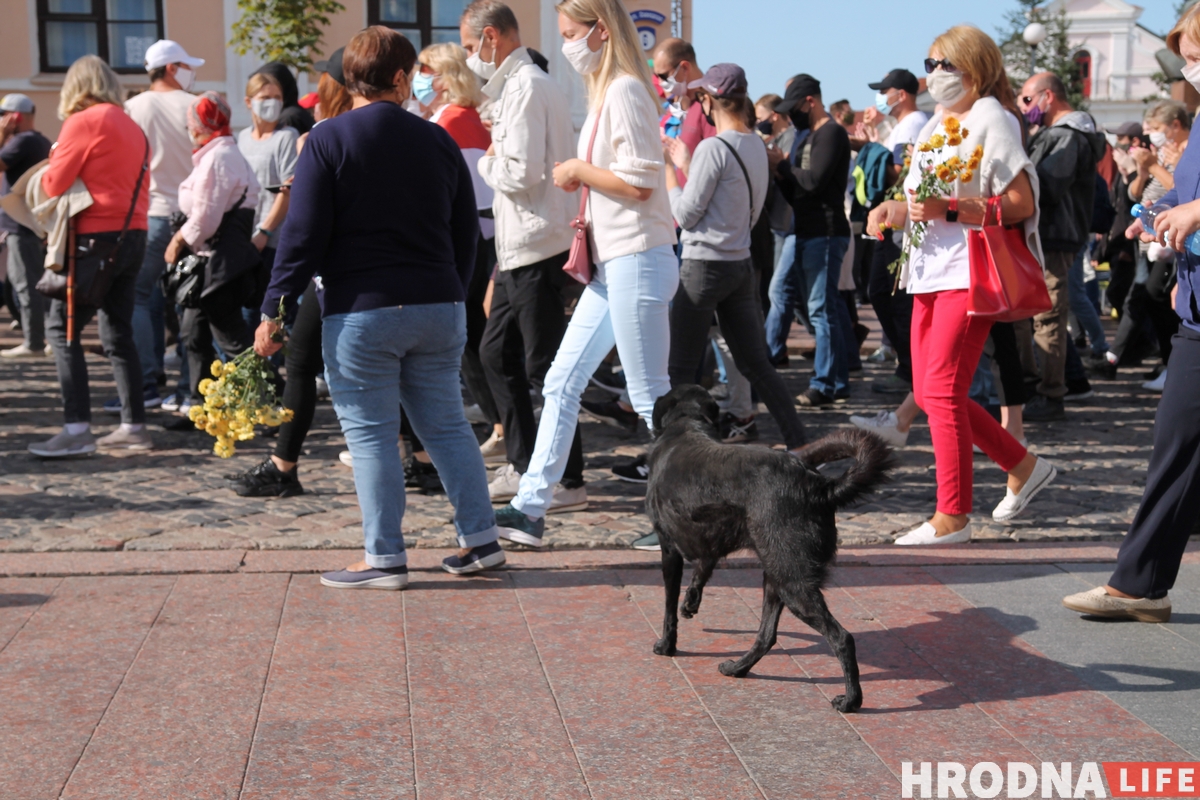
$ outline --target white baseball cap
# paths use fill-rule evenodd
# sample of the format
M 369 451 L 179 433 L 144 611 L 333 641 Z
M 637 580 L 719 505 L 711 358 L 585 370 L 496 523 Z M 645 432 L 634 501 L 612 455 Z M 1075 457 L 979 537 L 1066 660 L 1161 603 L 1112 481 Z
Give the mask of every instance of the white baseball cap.
M 34 113 L 35 109 L 33 101 L 26 95 L 19 93 L 11 93 L 5 95 L 0 101 L 0 112 Z
M 183 63 L 193 68 L 203 66 L 205 59 L 190 57 L 183 47 L 173 40 L 164 40 L 156 42 L 147 49 L 145 55 L 145 69 L 149 71 L 175 63 Z

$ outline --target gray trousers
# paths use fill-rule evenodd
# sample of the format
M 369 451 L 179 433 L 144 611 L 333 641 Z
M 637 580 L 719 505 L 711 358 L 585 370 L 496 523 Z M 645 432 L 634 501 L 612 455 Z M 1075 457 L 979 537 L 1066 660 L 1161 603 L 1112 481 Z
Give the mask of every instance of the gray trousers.
M 672 387 L 693 382 L 709 341 L 708 336 L 714 311 L 737 368 L 756 390 L 781 429 L 787 446 L 794 449 L 807 441 L 791 395 L 768 358 L 758 278 L 751 261 L 707 261 L 684 259 L 681 267 L 679 288 L 672 303 L 670 314 L 671 339 L 669 370 Z
M 146 231 L 129 230 L 115 260 L 115 277 L 99 308 L 76 304 L 74 316 L 75 335 L 71 344 L 67 344 L 66 302 L 55 299 L 51 304 L 48 337 L 52 345 L 63 397 L 65 423 L 90 422 L 91 414 L 87 365 L 79 333 L 99 311 L 99 334 L 104 350 L 112 365 L 121 406 L 122 423 L 139 424 L 145 420 L 141 366 L 133 335 L 132 321 L 137 277 L 142 263 L 146 242 Z
M 45 347 L 45 315 L 49 300 L 34 288 L 44 273 L 45 246 L 41 239 L 23 227 L 19 232 L 9 234 L 7 238 L 8 262 L 8 275 L 20 304 L 21 325 L 25 345 L 31 350 L 39 352 Z

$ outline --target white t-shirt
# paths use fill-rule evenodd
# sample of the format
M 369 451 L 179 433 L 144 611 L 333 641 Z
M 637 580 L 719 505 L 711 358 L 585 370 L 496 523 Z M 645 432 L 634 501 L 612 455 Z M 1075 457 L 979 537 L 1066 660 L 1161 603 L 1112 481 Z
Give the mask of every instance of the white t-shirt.
M 140 93 L 125 103 L 126 112 L 141 128 L 149 140 L 151 152 L 150 171 L 150 202 L 148 214 L 153 217 L 167 217 L 179 210 L 178 187 L 193 170 L 192 155 L 194 147 L 187 130 L 187 111 L 197 97 L 180 89 L 162 92 L 150 90 Z
M 993 98 L 986 97 L 977 101 L 961 123 L 970 134 L 958 148 L 944 147 L 938 155 L 914 153 L 914 161 L 904 185 L 905 190 L 915 190 L 920 183 L 921 165 L 943 162 L 955 154 L 966 162 L 977 145 L 983 145 L 982 165 L 969 183 L 955 183 L 955 196 L 962 198 L 993 197 L 1002 193 L 1022 171 L 1030 177 L 1036 209 L 1039 190 L 1037 174 L 1023 147 L 1019 122 Z M 968 289 L 970 285 L 970 265 L 967 238 L 968 225 L 933 219 L 927 223 L 921 247 L 913 247 L 901 277 L 901 284 L 911 294 Z M 1039 262 L 1044 262 L 1037 230 L 1040 213 L 1035 210 L 1034 215 L 1025 221 L 1026 242 Z M 940 114 L 927 123 L 919 135 L 918 142 L 926 142 L 936 133 L 945 133 Z
M 920 133 L 929 120 L 929 116 L 925 112 L 917 110 L 910 113 L 895 125 L 884 142 L 884 146 L 895 156 L 897 147 L 904 145 L 915 143 L 918 139 Z

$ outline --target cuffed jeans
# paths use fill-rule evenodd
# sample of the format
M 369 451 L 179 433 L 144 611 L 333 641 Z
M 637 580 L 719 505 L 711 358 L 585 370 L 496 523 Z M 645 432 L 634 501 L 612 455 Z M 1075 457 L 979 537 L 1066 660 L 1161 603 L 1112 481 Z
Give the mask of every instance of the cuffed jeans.
M 807 305 L 816 340 L 813 377 L 809 386 L 829 395 L 841 395 L 849 391 L 849 343 L 854 340 L 847 310 L 837 288 L 843 259 L 849 244 L 849 237 L 817 237 L 797 240 L 797 263 L 802 271 L 807 287 Z
M 434 464 L 454 508 L 459 545 L 467 549 L 497 541 L 498 531 L 488 492 L 486 472 L 478 442 L 462 410 L 459 370 L 466 339 L 466 311 L 464 303 L 438 303 L 384 308 L 326 316 L 323 321 L 323 353 L 333 405 L 354 461 L 354 480 L 362 514 L 366 563 L 375 568 L 395 567 L 407 564 L 401 525 L 405 507 L 404 475 L 398 445 L 401 405 Z
M 624 371 L 631 405 L 650 427 L 655 400 L 670 390 L 669 370 L 670 336 L 669 305 L 679 285 L 678 260 L 671 246 L 663 245 L 643 252 L 615 258 L 597 265 L 595 276 L 581 296 L 544 383 L 544 405 L 529 469 L 522 477 L 518 494 L 511 504 L 532 518 L 544 517 L 551 500 L 554 485 L 562 478 L 578 419 L 580 399 L 591 377 L 615 344 Z
M 53 350 L 64 403 L 64 418 L 67 423 L 90 422 L 91 416 L 88 374 L 84 351 L 79 334 L 98 311 L 100 339 L 106 355 L 111 362 L 121 406 L 121 422 L 129 424 L 142 424 L 146 418 L 142 396 L 141 367 L 133 334 L 132 321 L 137 274 L 143 259 L 146 231 L 128 230 L 114 261 L 114 275 L 112 283 L 99 308 L 77 304 L 74 310 L 74 335 L 71 344 L 67 344 L 66 301 L 52 300 L 47 334 Z M 117 239 L 119 232 L 93 234 L 98 238 Z
M 39 354 L 45 347 L 45 316 L 48 299 L 34 288 L 44 273 L 45 246 L 41 239 L 26 228 L 17 232 L 9 234 L 7 238 L 8 257 L 8 276 L 20 304 L 20 319 L 25 346 Z
M 160 279 L 165 269 L 165 251 L 173 235 L 168 217 L 149 216 L 145 253 L 136 279 L 133 321 L 133 334 L 141 362 L 143 390 L 157 389 L 158 376 L 164 373 L 165 338 L 164 317 L 165 304 L 160 285 Z
M 1088 257 L 1089 248 L 1085 245 L 1077 255 L 1070 268 L 1068 284 L 1070 310 L 1075 316 L 1086 335 L 1093 354 L 1099 356 L 1107 352 L 1108 346 L 1099 314 L 1088 295 L 1084 279 L 1084 259 Z

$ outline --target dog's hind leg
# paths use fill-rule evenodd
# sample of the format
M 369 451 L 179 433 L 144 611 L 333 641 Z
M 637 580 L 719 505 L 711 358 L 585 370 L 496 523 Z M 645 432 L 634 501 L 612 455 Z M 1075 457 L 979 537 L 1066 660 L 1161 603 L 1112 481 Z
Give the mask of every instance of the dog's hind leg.
M 829 611 L 820 589 L 804 589 L 796 596 L 784 596 L 789 608 L 796 616 L 823 636 L 837 657 L 843 669 L 845 682 L 845 694 L 834 697 L 831 703 L 836 710 L 845 713 L 857 711 L 861 707 L 863 698 L 856 655 L 856 648 L 853 636 L 841 626 Z
M 665 611 L 661 637 L 655 644 L 653 650 L 656 655 L 673 656 L 676 650 L 677 632 L 677 614 L 684 560 L 682 555 L 669 540 L 663 537 L 660 532 L 659 536 L 661 545 L 662 568 L 665 594 Z
M 711 575 L 717 563 L 716 559 L 701 561 L 696 565 L 691 583 L 685 594 L 684 600 L 680 608 L 680 615 L 690 619 L 698 612 L 702 598 L 703 590 Z
M 737 661 L 725 661 L 719 665 L 719 670 L 723 675 L 740 678 L 745 676 L 756 663 L 775 645 L 777 629 L 784 603 L 771 580 L 764 573 L 763 584 L 763 603 L 759 630 L 755 641 L 749 651 Z

